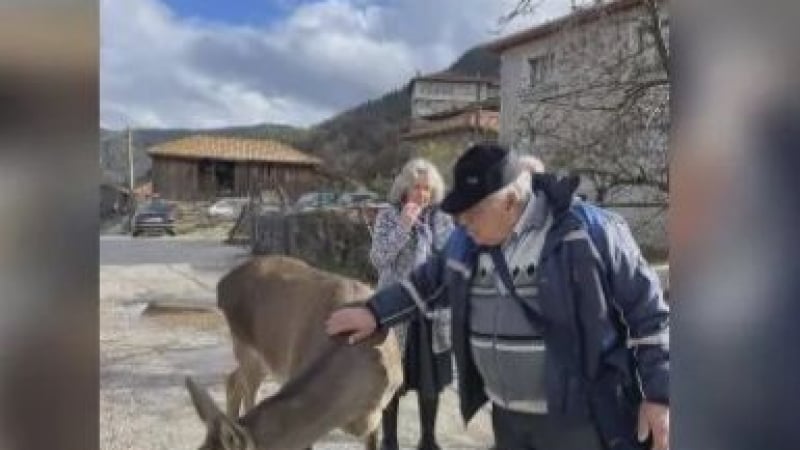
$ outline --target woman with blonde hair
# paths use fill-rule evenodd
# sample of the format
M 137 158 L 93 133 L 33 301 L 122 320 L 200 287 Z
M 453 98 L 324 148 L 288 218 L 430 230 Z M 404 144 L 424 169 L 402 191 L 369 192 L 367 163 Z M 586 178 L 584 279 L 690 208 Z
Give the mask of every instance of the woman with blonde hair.
M 375 228 L 370 256 L 379 276 L 378 289 L 405 279 L 414 268 L 422 263 L 433 253 L 442 249 L 453 227 L 450 216 L 438 210 L 438 203 L 442 200 L 445 188 L 442 178 L 435 166 L 425 159 L 417 158 L 407 162 L 395 179 L 388 195 L 388 200 L 393 206 L 383 211 L 376 217 Z M 439 449 L 435 437 L 435 424 L 438 407 L 438 395 L 453 379 L 449 335 L 449 310 L 419 312 L 414 320 L 395 327 L 403 357 L 404 385 L 384 411 L 382 450 L 395 450 L 399 448 L 397 438 L 397 415 L 400 396 L 409 390 L 417 390 L 420 418 L 420 436 L 419 449 L 430 450 Z

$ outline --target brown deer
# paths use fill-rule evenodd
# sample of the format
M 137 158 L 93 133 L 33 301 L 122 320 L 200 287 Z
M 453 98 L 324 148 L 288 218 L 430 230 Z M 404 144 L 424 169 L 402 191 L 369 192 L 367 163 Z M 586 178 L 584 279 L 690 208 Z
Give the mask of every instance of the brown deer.
M 218 284 L 218 305 L 226 318 L 232 336 L 234 353 L 239 365 L 226 379 L 227 415 L 219 409 L 206 391 L 187 378 L 187 387 L 198 414 L 207 426 L 206 440 L 201 449 L 294 450 L 310 448 L 314 441 L 336 428 L 364 438 L 368 449 L 377 449 L 377 431 L 382 411 L 402 381 L 399 347 L 391 331 L 355 345 L 348 345 L 343 338 L 330 338 L 325 331 L 325 321 L 333 310 L 354 301 L 365 300 L 373 291 L 367 286 L 357 281 L 316 269 L 296 259 L 278 256 L 258 257 L 232 270 Z M 283 384 L 279 391 L 253 407 L 256 393 L 268 370 Z M 238 416 L 243 401 L 246 414 Z

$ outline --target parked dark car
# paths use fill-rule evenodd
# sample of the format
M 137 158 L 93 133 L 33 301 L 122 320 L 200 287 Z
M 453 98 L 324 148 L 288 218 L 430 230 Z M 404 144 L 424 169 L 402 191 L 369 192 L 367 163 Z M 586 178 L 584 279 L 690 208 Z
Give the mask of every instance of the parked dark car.
M 174 230 L 175 220 L 173 207 L 168 203 L 162 200 L 155 199 L 144 202 L 137 207 L 134 215 L 132 235 L 137 236 L 143 233 L 164 234 L 175 235 Z

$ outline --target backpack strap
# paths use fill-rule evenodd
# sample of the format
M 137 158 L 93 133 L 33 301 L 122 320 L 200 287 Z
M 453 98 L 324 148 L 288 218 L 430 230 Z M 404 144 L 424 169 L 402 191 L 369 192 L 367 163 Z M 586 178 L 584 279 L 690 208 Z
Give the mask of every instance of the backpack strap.
M 599 208 L 582 201 L 575 201 L 571 208 L 572 212 L 580 219 L 584 226 L 589 238 L 588 242 L 593 253 L 595 253 L 602 265 L 604 287 L 607 294 L 611 294 L 611 265 L 610 256 L 607 251 L 607 243 L 605 235 L 605 231 L 601 222 L 601 217 L 605 216 L 605 212 Z
M 542 312 L 538 304 L 531 304 L 523 300 L 518 294 L 516 290 L 504 255 L 502 249 L 498 246 L 488 247 L 488 252 L 494 264 L 496 271 L 509 294 L 520 306 L 529 322 L 534 325 L 540 327 L 546 326 L 546 321 Z

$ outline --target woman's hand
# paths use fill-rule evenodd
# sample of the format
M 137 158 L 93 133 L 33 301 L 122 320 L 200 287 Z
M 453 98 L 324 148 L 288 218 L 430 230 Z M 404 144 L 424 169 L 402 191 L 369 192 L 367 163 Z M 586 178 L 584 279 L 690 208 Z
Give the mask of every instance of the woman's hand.
M 358 306 L 356 307 L 346 307 L 333 312 L 326 322 L 326 332 L 330 335 L 349 334 L 348 343 L 354 344 L 370 336 L 377 328 L 376 320 L 373 314 L 365 307 Z
M 423 208 L 418 204 L 413 202 L 407 202 L 403 207 L 400 217 L 400 223 L 406 230 L 410 230 L 417 221 L 420 214 Z

